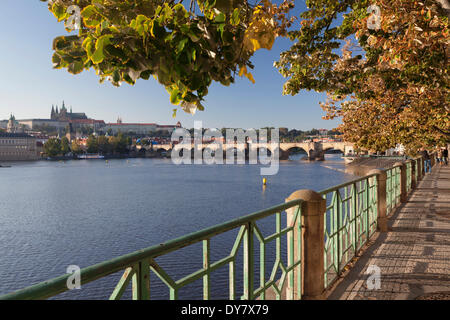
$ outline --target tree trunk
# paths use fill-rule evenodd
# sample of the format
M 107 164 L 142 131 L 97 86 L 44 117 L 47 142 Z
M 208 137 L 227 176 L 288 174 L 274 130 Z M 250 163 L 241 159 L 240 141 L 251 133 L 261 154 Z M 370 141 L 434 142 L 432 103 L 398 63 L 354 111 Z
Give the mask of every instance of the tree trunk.
M 448 18 L 450 19 L 450 1 L 448 0 L 436 0 L 436 2 L 438 2 L 441 7 L 445 12 L 446 13 Z

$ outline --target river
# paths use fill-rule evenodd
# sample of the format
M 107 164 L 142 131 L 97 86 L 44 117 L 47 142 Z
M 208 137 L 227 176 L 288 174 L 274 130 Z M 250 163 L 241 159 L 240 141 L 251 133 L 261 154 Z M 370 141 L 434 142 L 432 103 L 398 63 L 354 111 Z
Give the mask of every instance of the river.
M 284 202 L 285 198 L 298 189 L 312 189 L 317 191 L 355 178 L 339 170 L 345 166 L 339 155 L 326 155 L 325 162 L 312 162 L 300 161 L 298 155 L 287 161 L 281 161 L 278 174 L 267 178 L 267 186 L 263 189 L 259 165 L 175 165 L 168 159 L 90 160 L 57 162 L 45 161 L 17 163 L 8 163 L 12 168 L 0 168 L 0 295 L 67 273 L 66 269 L 70 264 L 84 267 L 144 248 Z M 201 243 L 161 257 L 156 261 L 176 280 L 201 267 Z M 55 299 L 103 299 L 108 298 L 121 274 L 116 274 L 83 286 L 80 290 L 74 290 L 60 295 Z M 211 242 L 213 262 L 228 255 L 237 232 L 230 232 L 215 239 Z M 228 298 L 228 268 L 213 273 L 211 293 L 213 298 Z M 202 279 L 179 291 L 179 298 L 201 299 Z M 168 296 L 168 290 L 162 282 L 152 275 L 151 282 L 152 298 L 165 300 Z M 274 233 L 275 219 L 271 216 L 261 223 L 261 230 Z M 236 278 L 238 291 L 243 286 L 239 273 Z M 273 267 L 272 257 L 270 252 L 267 258 L 269 270 Z

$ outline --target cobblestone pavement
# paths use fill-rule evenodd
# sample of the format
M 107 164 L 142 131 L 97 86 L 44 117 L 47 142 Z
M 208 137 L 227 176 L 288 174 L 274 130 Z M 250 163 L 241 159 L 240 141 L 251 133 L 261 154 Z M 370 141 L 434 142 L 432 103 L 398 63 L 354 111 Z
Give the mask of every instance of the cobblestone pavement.
M 407 203 L 401 205 L 389 221 L 389 233 L 380 233 L 372 245 L 362 255 L 355 265 L 329 296 L 328 299 L 356 300 L 373 300 L 450 299 L 450 166 L 442 166 L 436 165 L 433 169 L 431 174 L 427 174 L 419 183 L 418 187 L 410 196 Z M 380 289 L 370 289 L 376 282 L 372 281 L 374 274 L 365 274 L 370 265 L 377 265 L 380 269 Z

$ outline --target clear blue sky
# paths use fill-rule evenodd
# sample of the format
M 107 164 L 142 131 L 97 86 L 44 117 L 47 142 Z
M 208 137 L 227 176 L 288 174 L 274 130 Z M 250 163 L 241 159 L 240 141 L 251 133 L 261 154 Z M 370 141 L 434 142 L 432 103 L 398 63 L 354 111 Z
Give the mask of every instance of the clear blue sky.
M 94 71 L 86 71 L 76 76 L 69 74 L 66 70 L 52 70 L 52 41 L 55 37 L 66 33 L 62 23 L 58 23 L 52 14 L 48 11 L 46 3 L 35 0 L 1 0 L 0 21 L 1 48 L 0 55 L 0 119 L 7 119 L 12 112 L 17 119 L 34 118 L 49 118 L 52 103 L 61 106 L 62 99 L 75 112 L 84 112 L 92 118 L 114 123 L 119 115 L 126 122 L 155 122 L 161 124 L 173 124 L 180 120 L 184 127 L 193 127 L 193 120 L 202 120 L 204 127 L 216 128 L 228 127 L 259 128 L 267 126 L 293 128 L 307 130 L 314 128 L 334 128 L 339 124 L 338 120 L 329 121 L 320 119 L 324 114 L 319 105 L 319 101 L 325 101 L 325 95 L 314 92 L 303 91 L 294 97 L 281 95 L 284 79 L 272 65 L 282 50 L 288 48 L 291 44 L 285 39 L 278 39 L 270 52 L 264 49 L 257 52 L 252 60 L 255 65 L 253 73 L 257 84 L 253 84 L 245 78 L 238 78 L 235 83 L 228 87 L 215 83 L 211 86 L 205 102 L 206 110 L 193 116 L 179 110 L 176 119 L 172 118 L 172 109 L 176 107 L 171 105 L 166 90 L 151 77 L 148 81 L 139 80 L 135 86 L 124 84 L 119 89 L 107 82 L 100 84 Z M 297 11 L 305 9 L 304 1 L 296 1 Z

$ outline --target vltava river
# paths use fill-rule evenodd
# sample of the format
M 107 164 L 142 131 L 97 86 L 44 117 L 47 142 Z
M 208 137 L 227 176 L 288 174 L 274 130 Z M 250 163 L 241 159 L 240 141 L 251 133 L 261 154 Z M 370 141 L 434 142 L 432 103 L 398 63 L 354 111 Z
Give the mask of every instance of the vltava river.
M 11 163 L 12 168 L 0 168 L 0 295 L 64 274 L 69 265 L 88 266 L 141 249 L 281 203 L 295 190 L 308 188 L 319 191 L 355 177 L 330 168 L 344 168 L 340 155 L 327 155 L 325 162 L 282 161 L 277 175 L 268 177 L 267 187 L 263 188 L 258 165 L 174 165 L 170 160 L 160 159 L 100 160 L 83 161 Z M 157 262 L 176 280 L 202 267 L 201 243 L 156 259 Z M 59 295 L 56 299 L 103 299 L 109 297 L 121 274 L 116 274 L 83 286 L 80 290 L 75 290 Z M 228 255 L 237 232 L 232 231 L 213 239 L 211 243 L 211 258 L 213 262 Z M 228 268 L 212 273 L 212 298 L 228 298 Z M 202 295 L 202 279 L 179 291 L 179 298 L 201 299 Z M 151 279 L 151 294 L 153 299 L 166 299 L 168 295 L 167 287 L 152 274 Z M 259 224 L 265 236 L 275 232 L 275 217 L 269 217 Z M 274 251 L 267 254 L 267 275 L 271 274 Z M 242 289 L 242 272 L 237 270 L 236 284 L 238 291 Z M 238 270 L 242 268 L 242 256 L 237 259 Z M 255 244 L 256 252 L 259 257 L 259 245 Z M 283 244 L 283 253 L 287 244 Z

